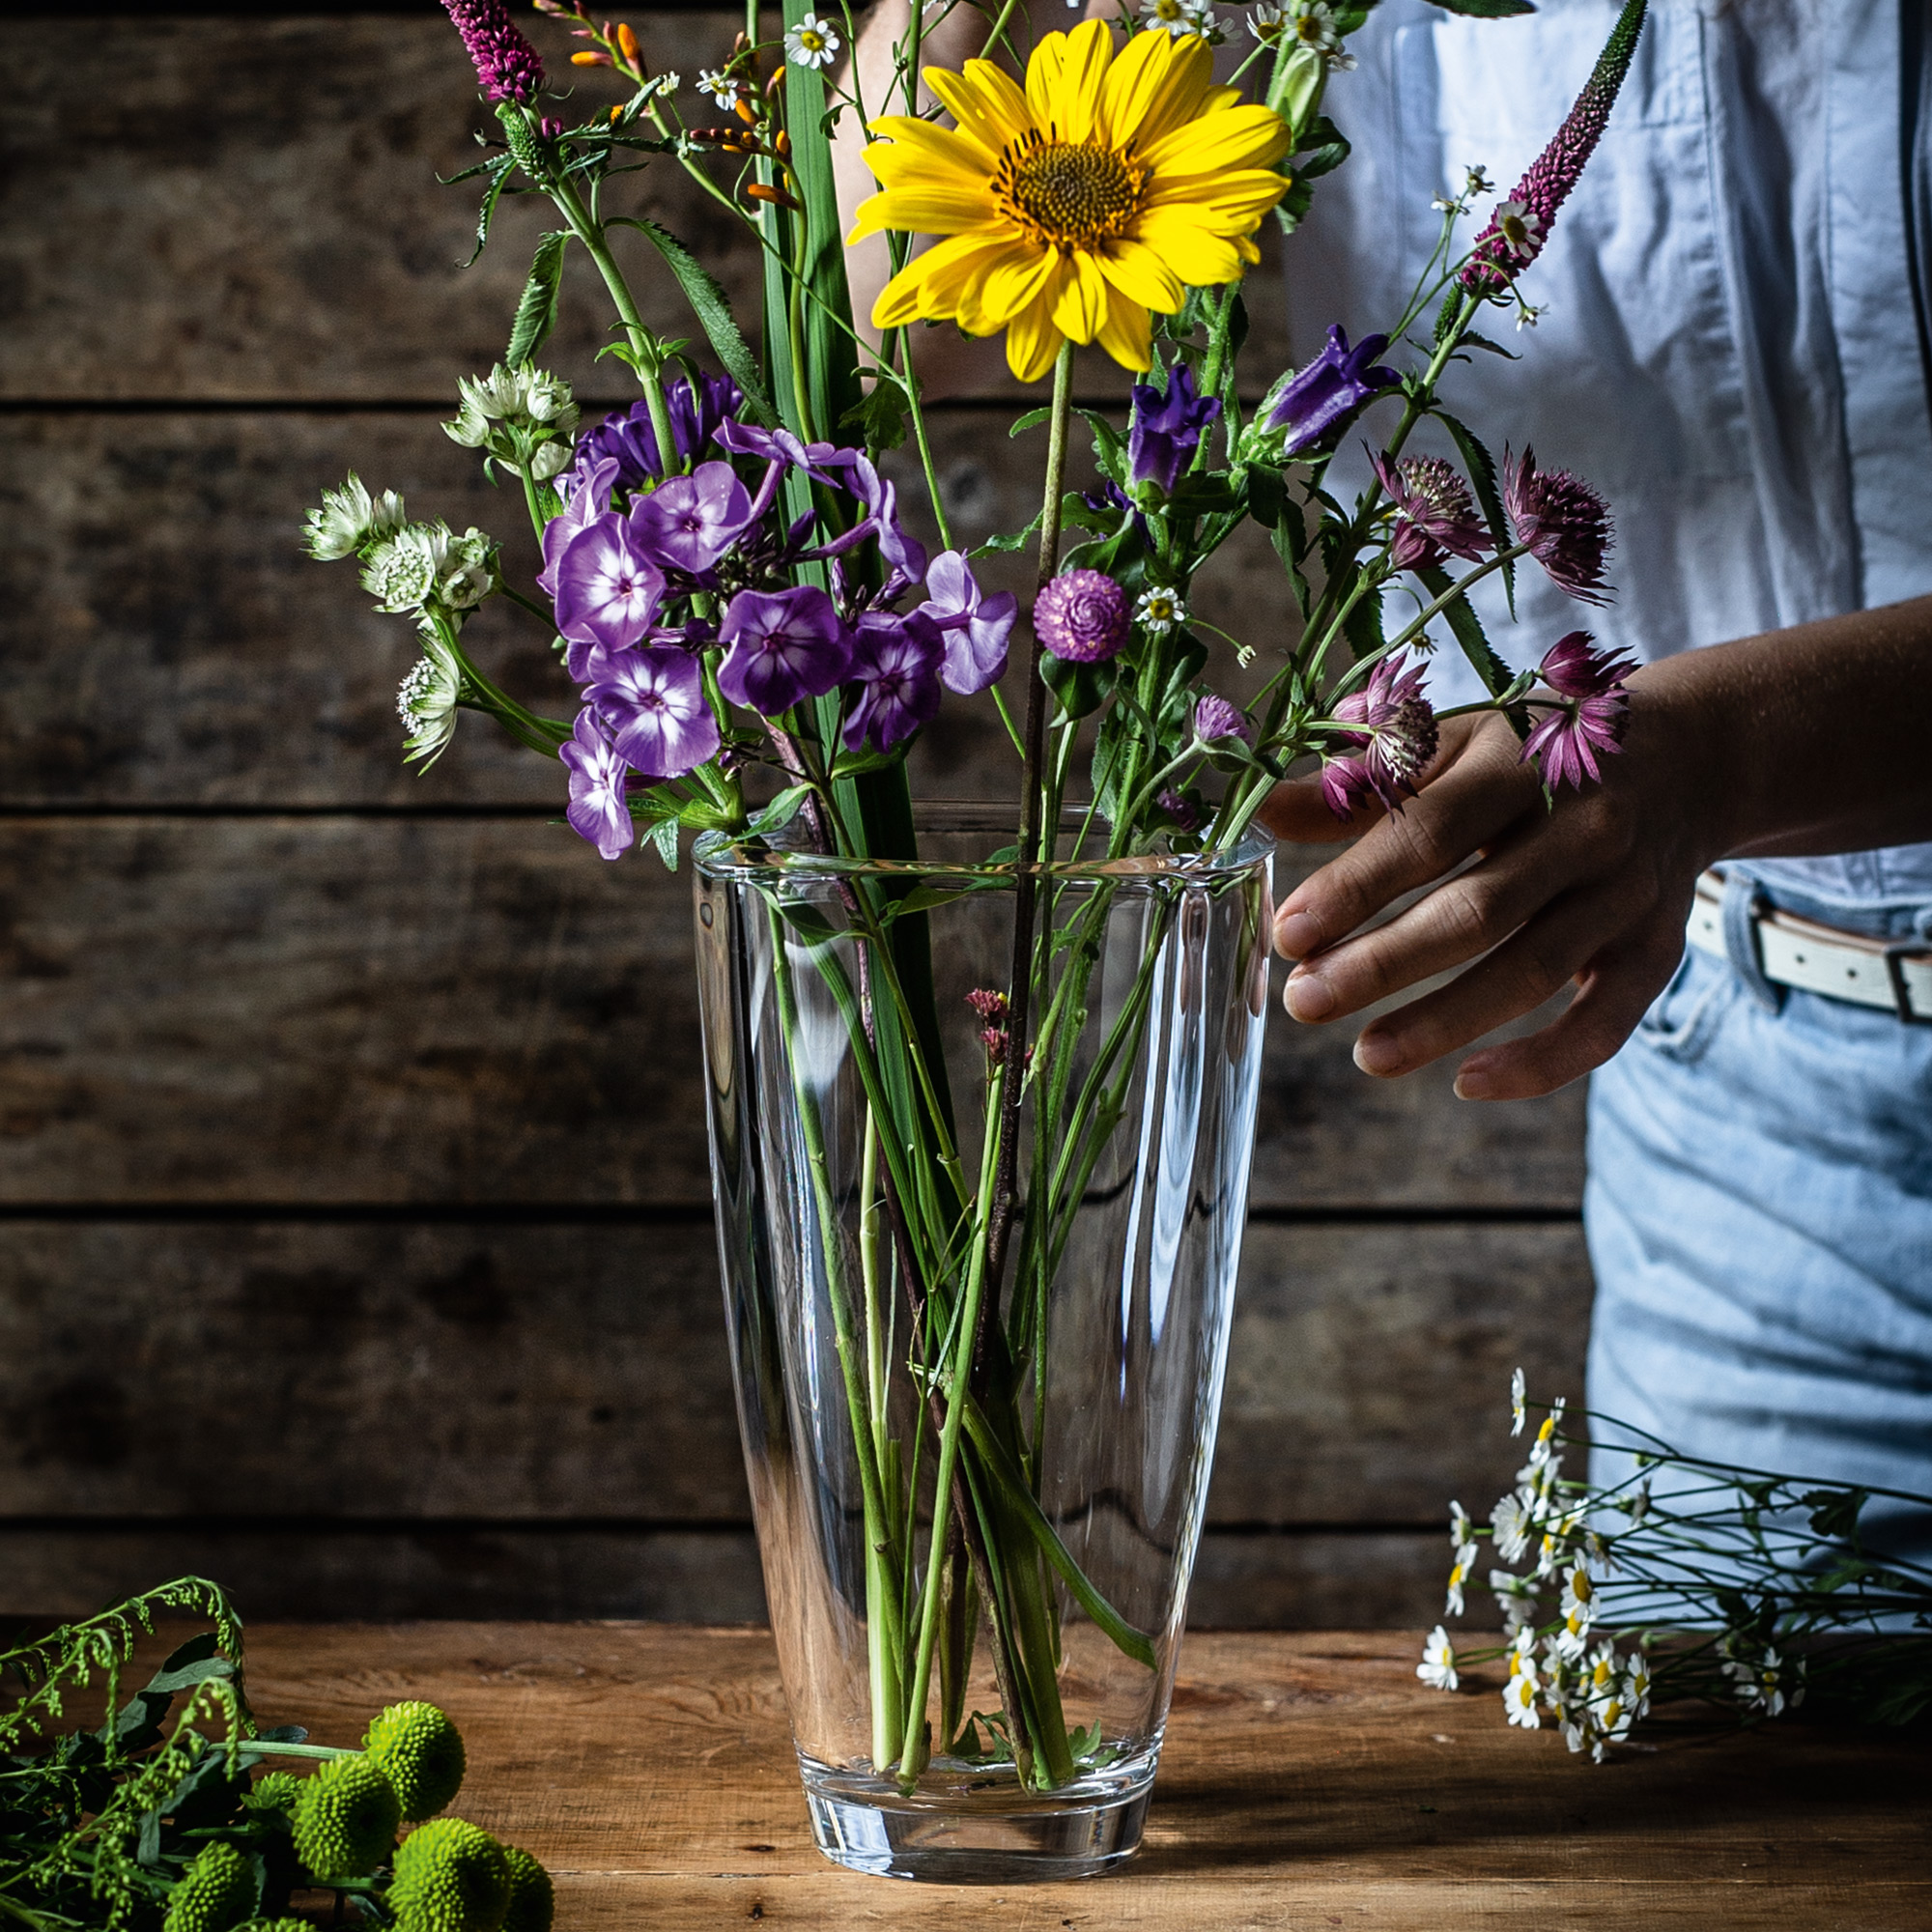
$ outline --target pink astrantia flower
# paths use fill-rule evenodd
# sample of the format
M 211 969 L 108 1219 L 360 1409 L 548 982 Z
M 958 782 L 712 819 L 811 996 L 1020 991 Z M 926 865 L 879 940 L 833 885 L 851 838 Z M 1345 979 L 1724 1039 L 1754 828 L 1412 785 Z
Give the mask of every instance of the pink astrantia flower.
M 1416 791 L 1415 780 L 1436 751 L 1438 730 L 1433 707 L 1421 692 L 1426 668 L 1420 664 L 1405 671 L 1402 652 L 1378 661 L 1371 670 L 1367 686 L 1341 698 L 1334 707 L 1334 716 L 1363 728 L 1342 734 L 1342 742 L 1362 749 L 1359 755 L 1325 760 L 1321 781 L 1324 800 L 1338 817 L 1347 817 L 1360 799 L 1372 793 L 1388 810 L 1399 810 L 1404 797 Z
M 1098 663 L 1112 659 L 1124 647 L 1130 628 L 1127 599 L 1119 584 L 1100 571 L 1078 567 L 1053 579 L 1039 590 L 1033 611 L 1035 629 L 1044 649 L 1059 659 L 1078 663 Z
M 1645 18 L 1645 0 L 1628 0 L 1589 78 L 1559 130 L 1519 184 L 1512 197 L 1497 207 L 1489 224 L 1477 235 L 1471 259 L 1461 274 L 1461 286 L 1482 297 L 1504 298 L 1514 277 L 1542 252 L 1559 209 L 1574 188 L 1602 135 L 1632 59 Z
M 1450 554 L 1473 561 L 1491 548 L 1490 532 L 1478 514 L 1467 484 L 1450 463 L 1436 457 L 1413 457 L 1392 465 L 1381 455 L 1374 456 L 1374 467 L 1382 487 L 1397 509 L 1389 559 L 1397 570 L 1425 570 L 1439 567 Z
M 1602 568 L 1612 540 L 1611 517 L 1605 501 L 1589 486 L 1567 471 L 1539 472 L 1532 449 L 1526 447 L 1520 462 L 1513 462 L 1506 450 L 1503 478 L 1505 502 L 1517 535 L 1560 588 L 1580 601 L 1599 605 L 1609 601 Z
M 1539 674 L 1561 700 L 1533 727 L 1521 750 L 1521 760 L 1536 759 L 1543 781 L 1553 789 L 1568 781 L 1580 790 L 1585 773 L 1594 781 L 1602 780 L 1595 754 L 1619 753 L 1630 707 L 1625 678 L 1635 668 L 1633 660 L 1594 649 L 1591 634 L 1579 631 L 1566 635 L 1544 658 Z M 1541 708 L 1547 700 L 1531 700 Z
M 1203 696 L 1197 704 L 1195 714 L 1195 734 L 1205 744 L 1232 738 L 1250 744 L 1253 739 L 1253 727 L 1241 710 L 1227 699 L 1211 693 Z
M 540 56 L 511 21 L 505 0 L 443 0 L 443 5 L 463 38 L 487 99 L 494 100 L 511 99 L 525 105 L 532 103 L 544 85 L 545 75 Z

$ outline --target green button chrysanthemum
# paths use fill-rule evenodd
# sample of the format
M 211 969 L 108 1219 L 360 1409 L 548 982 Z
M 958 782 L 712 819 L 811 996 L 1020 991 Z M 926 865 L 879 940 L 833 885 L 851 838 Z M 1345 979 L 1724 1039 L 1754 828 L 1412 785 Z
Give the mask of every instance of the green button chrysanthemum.
M 506 1846 L 501 1849 L 510 1876 L 510 1902 L 502 1922 L 501 1932 L 551 1932 L 554 1912 L 554 1887 L 548 1871 L 533 1855 L 518 1848 Z
M 402 1817 L 401 1802 L 385 1774 L 360 1755 L 327 1761 L 305 1780 L 295 1806 L 293 1827 L 294 1846 L 298 1860 L 317 1879 L 325 1882 L 369 1875 L 391 1855 Z
M 292 1774 L 279 1772 L 266 1775 L 258 1780 L 242 1801 L 247 1807 L 255 1810 L 288 1812 L 292 1810 L 302 1789 L 303 1779 Z
M 511 1873 L 501 1846 L 482 1829 L 459 1819 L 437 1819 L 412 1832 L 396 1854 L 394 1881 L 387 1897 L 399 1932 L 500 1932 L 511 1896 Z
M 252 1863 L 232 1844 L 213 1841 L 203 1848 L 171 1892 L 163 1932 L 230 1932 L 254 1913 L 260 1898 Z
M 293 1918 L 283 1918 L 272 1920 L 251 1920 L 238 1928 L 236 1932 L 316 1932 L 312 1922 Z
M 442 1810 L 456 1796 L 466 1773 L 465 1744 L 454 1724 L 440 1709 L 427 1702 L 413 1701 L 389 1705 L 370 1724 L 364 1742 L 367 1758 L 387 1776 L 402 1802 L 404 1819 L 418 1823 Z

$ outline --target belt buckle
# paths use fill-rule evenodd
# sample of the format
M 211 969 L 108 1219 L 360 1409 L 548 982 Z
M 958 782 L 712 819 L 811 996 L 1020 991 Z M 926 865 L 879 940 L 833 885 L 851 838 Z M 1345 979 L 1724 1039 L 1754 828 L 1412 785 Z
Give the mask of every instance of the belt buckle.
M 1911 991 L 1904 975 L 1904 962 L 1907 957 L 1928 957 L 1928 949 L 1920 942 L 1915 940 L 1887 944 L 1883 950 L 1883 956 L 1893 995 L 1897 1017 L 1905 1024 L 1932 1024 L 1932 1014 L 1922 1014 L 1915 1010 Z

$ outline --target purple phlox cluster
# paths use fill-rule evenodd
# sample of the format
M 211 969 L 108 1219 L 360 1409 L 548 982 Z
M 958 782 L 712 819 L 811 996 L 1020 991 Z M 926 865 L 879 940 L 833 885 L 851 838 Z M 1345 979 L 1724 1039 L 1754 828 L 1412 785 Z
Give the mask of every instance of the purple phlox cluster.
M 1629 698 L 1625 679 L 1635 667 L 1631 659 L 1596 649 L 1590 633 L 1578 631 L 1566 635 L 1548 652 L 1540 667 L 1540 676 L 1564 701 L 1535 725 L 1522 746 L 1521 759 L 1536 759 L 1545 783 L 1555 789 L 1567 781 L 1580 790 L 1585 773 L 1593 782 L 1602 779 L 1595 753 L 1619 753 L 1628 716 Z
M 1475 560 L 1492 546 L 1490 533 L 1479 514 L 1466 482 L 1449 462 L 1435 457 L 1411 457 L 1392 465 L 1379 453 L 1373 458 L 1376 474 L 1397 510 L 1389 558 L 1395 569 L 1422 571 L 1439 567 L 1450 554 Z
M 606 861 L 615 861 L 635 840 L 635 829 L 626 799 L 627 764 L 601 727 L 588 706 L 579 714 L 572 739 L 560 746 L 558 755 L 569 771 L 569 803 L 565 816 L 572 829 L 594 845 Z
M 1520 462 L 1513 462 L 1506 449 L 1503 479 L 1505 502 L 1517 535 L 1558 586 L 1580 601 L 1601 605 L 1608 601 L 1608 589 L 1601 573 L 1612 539 L 1612 522 L 1606 502 L 1594 490 L 1568 471 L 1538 471 L 1531 447 L 1526 447 Z
M 624 412 L 612 412 L 579 437 L 572 465 L 559 481 L 560 493 L 572 501 L 584 479 L 605 460 L 616 461 L 615 487 L 628 491 L 645 488 L 665 473 L 647 404 L 639 401 Z M 701 375 L 695 380 L 679 376 L 666 386 L 665 399 L 679 469 L 699 461 L 712 451 L 721 431 L 744 399 L 729 378 Z
M 461 34 L 486 97 L 493 100 L 510 99 L 525 105 L 531 104 L 544 86 L 545 76 L 540 56 L 511 20 L 505 0 L 442 0 L 446 11 Z
M 963 696 L 973 696 L 993 684 L 1004 672 L 1018 610 L 1017 599 L 1011 591 L 983 596 L 962 551 L 946 551 L 932 561 L 924 578 L 927 597 L 915 613 L 929 619 L 942 637 L 944 653 L 940 675 L 947 687 Z
M 939 707 L 945 644 L 937 626 L 919 611 L 901 617 L 882 611 L 862 613 L 855 628 L 856 641 L 849 677 L 857 685 L 858 698 L 845 724 L 842 740 L 849 751 L 857 751 L 868 738 L 879 751 L 889 751 L 932 719 Z
M 1122 587 L 1102 572 L 1078 567 L 1054 578 L 1037 593 L 1033 611 L 1034 628 L 1044 649 L 1058 658 L 1077 663 L 1100 663 L 1114 658 L 1123 647 L 1129 635 L 1129 607 Z
M 1645 16 L 1645 0 L 1628 1 L 1586 84 L 1558 131 L 1475 240 L 1470 260 L 1461 273 L 1461 286 L 1484 297 L 1501 297 L 1520 270 L 1535 259 L 1546 244 L 1558 211 L 1576 185 L 1602 134 L 1630 66 Z
M 1134 384 L 1128 450 L 1131 483 L 1152 482 L 1171 497 L 1180 475 L 1195 455 L 1204 430 L 1222 414 L 1218 398 L 1200 396 L 1191 368 L 1179 362 L 1170 372 L 1165 394 L 1149 384 Z
M 720 626 L 719 640 L 728 651 L 719 668 L 719 687 L 725 698 L 768 717 L 777 717 L 805 699 L 826 694 L 847 679 L 856 645 L 853 634 L 825 589 L 809 585 L 769 592 L 742 590 L 732 600 Z
M 721 747 L 721 731 L 704 690 L 699 661 L 692 652 L 672 645 L 655 644 L 612 649 L 593 646 L 588 656 L 585 704 L 611 733 L 616 753 L 645 779 L 662 780 L 684 775 L 714 756 Z
M 567 541 L 551 572 L 556 624 L 560 635 L 573 643 L 613 648 L 636 643 L 645 636 L 663 602 L 667 580 L 659 563 L 649 554 L 626 520 L 612 511 L 592 519 Z
M 1323 352 L 1293 377 L 1280 393 L 1266 420 L 1270 428 L 1287 428 L 1284 456 L 1303 454 L 1338 434 L 1378 393 L 1401 382 L 1395 369 L 1375 365 L 1375 358 L 1387 349 L 1389 337 L 1379 333 L 1369 334 L 1351 347 L 1342 327 L 1331 326 Z
M 1437 750 L 1438 728 L 1433 707 L 1422 694 L 1425 666 L 1404 669 L 1404 653 L 1395 653 L 1375 664 L 1366 686 L 1337 700 L 1332 715 L 1361 727 L 1342 734 L 1343 742 L 1361 749 L 1358 755 L 1328 758 L 1320 777 L 1323 799 L 1338 817 L 1347 818 L 1360 800 L 1372 794 L 1388 810 L 1399 810 L 1404 797 L 1415 793 L 1415 781 Z
M 770 498 L 761 492 L 765 503 L 757 504 L 728 463 L 716 461 L 702 464 L 690 473 L 668 478 L 634 503 L 627 524 L 640 544 L 657 557 L 695 578 L 708 574 L 759 516 Z
M 1209 744 L 1228 739 L 1236 739 L 1245 744 L 1253 743 L 1253 726 L 1238 706 L 1212 693 L 1203 696 L 1196 705 L 1194 723 L 1195 735 L 1203 742 Z

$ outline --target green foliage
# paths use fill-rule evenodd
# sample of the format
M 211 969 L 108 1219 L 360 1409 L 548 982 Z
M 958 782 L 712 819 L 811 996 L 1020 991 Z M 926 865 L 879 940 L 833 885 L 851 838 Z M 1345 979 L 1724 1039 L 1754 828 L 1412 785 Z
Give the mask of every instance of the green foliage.
M 504 362 L 513 369 L 532 357 L 551 334 L 556 318 L 564 254 L 569 239 L 568 232 L 552 232 L 541 238 L 533 256 L 531 270 L 517 309 Z
M 433 1704 L 412 1700 L 387 1707 L 370 1724 L 364 1740 L 366 1759 L 388 1778 L 401 1804 L 403 1819 L 417 1823 L 444 1809 L 460 1789 L 467 1769 L 463 1738 L 446 1715 Z

